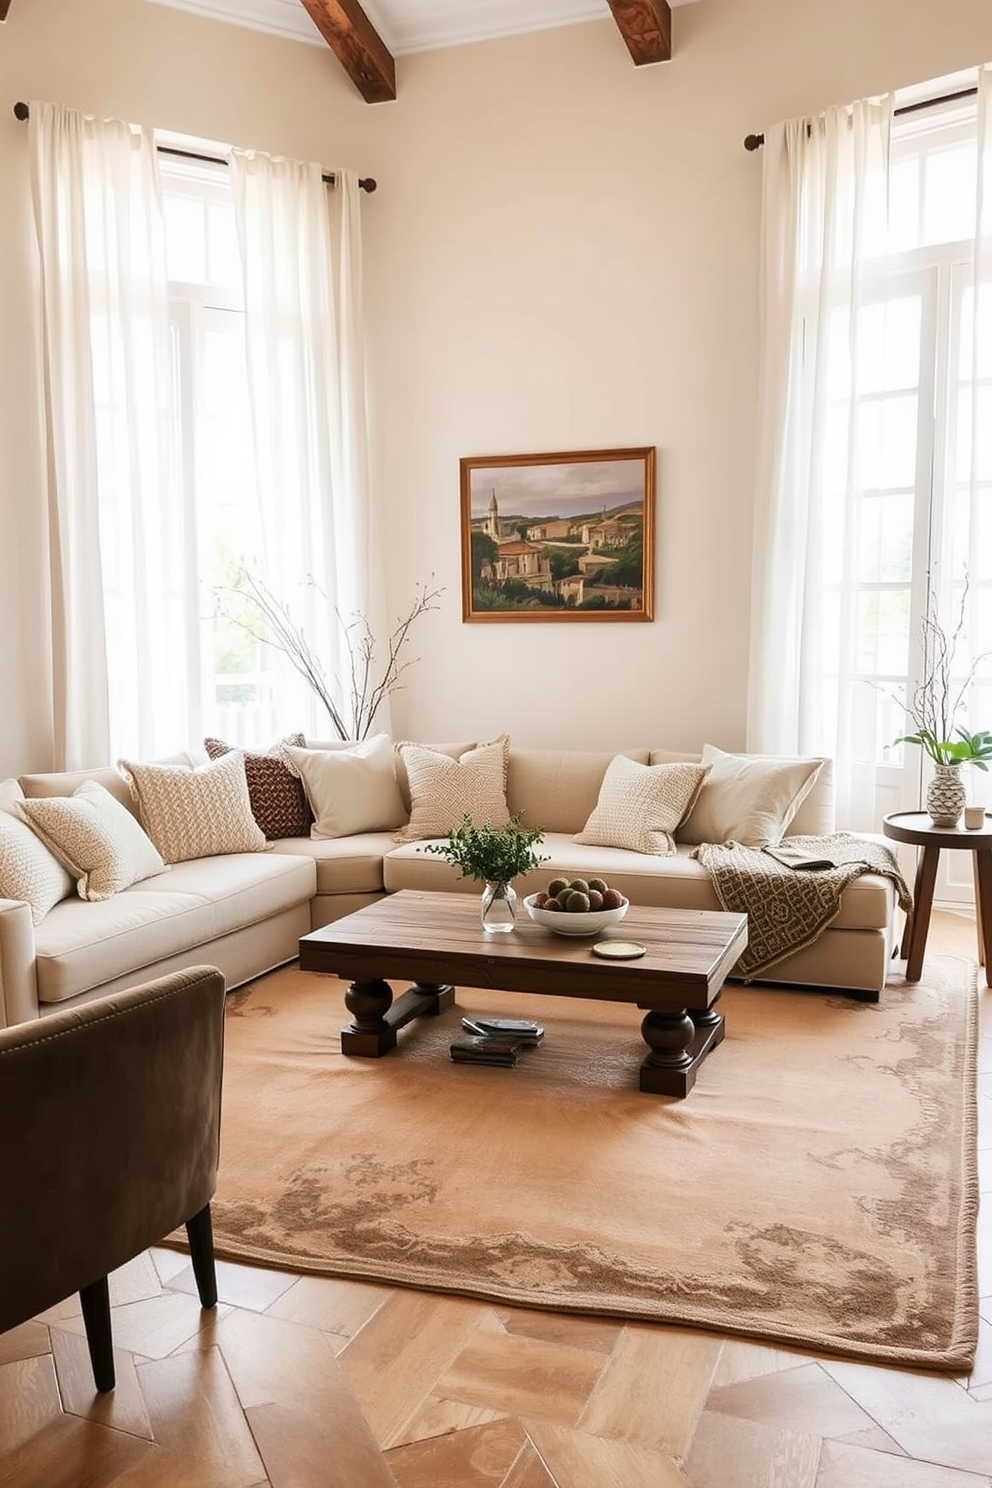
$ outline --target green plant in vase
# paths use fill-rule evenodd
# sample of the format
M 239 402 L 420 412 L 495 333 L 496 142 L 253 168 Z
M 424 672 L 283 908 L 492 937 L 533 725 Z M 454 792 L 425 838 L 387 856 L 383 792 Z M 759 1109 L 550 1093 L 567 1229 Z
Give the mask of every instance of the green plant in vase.
M 955 719 L 964 706 L 979 666 L 990 653 L 983 653 L 974 660 L 960 686 L 951 681 L 954 653 L 964 631 L 968 585 L 966 574 L 956 624 L 949 635 L 938 619 L 935 598 L 932 594 L 922 624 L 921 642 L 924 659 L 923 679 L 905 710 L 915 729 L 893 742 L 918 745 L 934 764 L 933 776 L 927 788 L 926 806 L 935 826 L 956 826 L 967 798 L 959 770 L 966 762 L 985 772 L 992 757 L 992 734 L 984 729 L 973 733 L 955 724 Z
M 483 882 L 482 921 L 484 929 L 491 933 L 511 931 L 515 923 L 517 897 L 511 881 L 517 876 L 537 868 L 546 859 L 534 850 L 543 840 L 543 829 L 522 827 L 518 815 L 501 828 L 495 828 L 487 822 L 477 826 L 467 812 L 445 842 L 425 844 L 424 851 L 439 855 L 460 869 L 460 877 Z

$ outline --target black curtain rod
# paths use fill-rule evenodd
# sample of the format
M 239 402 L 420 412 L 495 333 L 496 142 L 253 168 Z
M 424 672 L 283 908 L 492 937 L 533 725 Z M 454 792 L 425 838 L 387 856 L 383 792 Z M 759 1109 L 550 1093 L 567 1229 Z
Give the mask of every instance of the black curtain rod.
M 978 91 L 977 87 L 971 87 L 966 89 L 900 106 L 893 110 L 894 116 L 901 116 L 969 97 L 976 96 Z M 748 151 L 754 151 L 763 145 L 766 137 L 762 134 L 750 134 L 743 140 L 744 148 Z
M 228 162 L 222 157 L 186 150 L 176 147 L 157 145 L 156 149 L 158 153 L 209 163 L 221 164 L 226 166 Z M 21 121 L 26 121 L 29 117 L 29 107 L 26 103 L 19 101 L 13 105 L 14 116 Z M 358 183 L 361 189 L 371 194 L 378 188 L 375 178 L 361 178 Z M 322 173 L 322 179 L 325 183 L 333 185 L 337 182 L 334 173 Z

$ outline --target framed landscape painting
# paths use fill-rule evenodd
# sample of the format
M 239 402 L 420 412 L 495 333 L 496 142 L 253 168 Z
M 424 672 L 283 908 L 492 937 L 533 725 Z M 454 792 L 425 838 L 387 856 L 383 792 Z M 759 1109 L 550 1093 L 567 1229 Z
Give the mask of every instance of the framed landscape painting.
M 655 447 L 638 447 L 607 450 L 463 458 L 460 462 L 463 620 L 472 622 L 649 621 L 653 618 Z

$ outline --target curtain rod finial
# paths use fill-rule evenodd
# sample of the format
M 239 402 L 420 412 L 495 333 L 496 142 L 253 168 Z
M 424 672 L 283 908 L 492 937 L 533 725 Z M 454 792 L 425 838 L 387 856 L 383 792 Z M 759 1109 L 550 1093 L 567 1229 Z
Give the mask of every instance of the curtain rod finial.
M 743 141 L 745 150 L 752 152 L 756 150 L 764 144 L 764 134 L 748 134 Z
M 19 101 L 13 105 L 13 115 L 20 121 L 26 121 L 29 116 L 29 108 L 26 103 Z

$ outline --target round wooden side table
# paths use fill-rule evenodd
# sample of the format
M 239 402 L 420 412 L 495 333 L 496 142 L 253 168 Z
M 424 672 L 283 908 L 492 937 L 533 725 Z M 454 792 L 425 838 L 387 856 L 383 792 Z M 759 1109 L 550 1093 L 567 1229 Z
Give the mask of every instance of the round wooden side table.
M 992 818 L 987 812 L 983 828 L 971 831 L 961 826 L 951 828 L 935 826 L 926 812 L 899 812 L 884 816 L 882 825 L 885 836 L 899 842 L 914 845 L 921 849 L 918 858 L 912 909 L 904 930 L 901 954 L 907 960 L 906 981 L 918 981 L 921 977 L 940 850 L 965 850 L 973 853 L 979 962 L 984 966 L 988 985 L 992 944 Z

